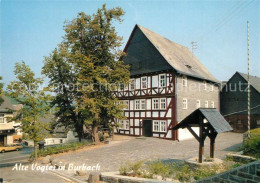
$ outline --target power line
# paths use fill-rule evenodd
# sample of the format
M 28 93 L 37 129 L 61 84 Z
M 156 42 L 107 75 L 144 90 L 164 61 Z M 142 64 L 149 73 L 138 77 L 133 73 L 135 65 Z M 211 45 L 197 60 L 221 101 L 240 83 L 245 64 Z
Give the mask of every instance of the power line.
M 232 20 L 233 17 L 237 15 L 243 10 L 247 7 L 253 2 L 256 0 L 252 0 L 248 2 L 248 1 L 239 2 L 234 6 L 230 9 L 229 13 L 224 16 L 223 17 L 220 21 L 208 31 L 204 34 L 200 36 L 198 40 L 201 41 L 208 35 L 212 32 L 218 31 L 220 29 L 227 23 Z
M 251 2 L 247 2 L 247 3 L 240 6 L 233 11 L 228 17 L 224 19 L 220 25 L 217 25 L 215 31 L 217 31 L 231 20 L 232 20 L 233 17 L 237 15 L 244 9 L 250 5 L 254 0 L 249 1 Z

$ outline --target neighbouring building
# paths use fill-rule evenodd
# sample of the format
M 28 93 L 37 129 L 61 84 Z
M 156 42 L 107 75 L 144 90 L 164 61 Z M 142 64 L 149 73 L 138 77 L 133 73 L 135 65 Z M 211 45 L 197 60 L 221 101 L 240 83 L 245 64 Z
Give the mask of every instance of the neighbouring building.
M 228 81 L 222 89 L 220 93 L 220 105 L 221 103 L 220 109 L 221 113 L 230 124 L 233 128 L 235 132 L 243 132 L 247 131 L 248 127 L 248 92 L 247 88 L 248 84 L 248 75 L 238 72 L 236 72 Z M 250 101 L 251 109 L 251 122 L 250 129 L 260 127 L 260 78 L 255 76 L 250 76 L 250 91 L 251 103 Z
M 78 141 L 77 134 L 77 133 L 72 130 L 69 130 L 67 129 L 63 126 L 57 126 L 52 130 L 54 131 L 48 132 L 47 131 L 46 136 L 44 139 L 45 145 L 50 145 L 61 144 L 70 142 L 74 142 Z M 52 115 L 50 110 L 50 114 L 45 115 L 45 117 L 40 119 L 40 121 L 46 124 L 49 124 L 53 121 L 51 120 L 55 120 L 55 118 L 53 114 Z
M 16 122 L 11 119 L 12 118 L 16 115 L 16 111 L 20 109 L 21 105 L 15 103 L 13 99 L 7 96 L 4 95 L 0 97 L 2 97 L 4 101 L 0 106 L 0 146 L 11 145 L 9 144 L 19 143 L 19 141 L 22 137 L 22 133 L 20 128 L 19 127 L 20 125 L 21 124 Z
M 59 128 L 55 128 L 55 129 L 54 133 L 49 135 L 49 136 L 44 139 L 45 145 L 50 145 L 61 144 L 65 143 L 76 142 L 78 141 L 77 134 L 78 133 L 71 131 L 73 130 L 68 130 L 68 132 L 65 128 L 61 127 Z
M 115 122 L 120 123 L 119 127 L 116 131 L 120 134 L 124 134 L 136 136 L 149 136 L 177 140 L 192 138 L 192 136 L 187 129 L 171 130 L 172 127 L 182 120 L 197 108 L 215 108 L 219 109 L 219 82 L 189 50 L 188 48 L 173 42 L 141 26 L 136 25 L 133 30 L 124 50 L 126 54 L 123 59 L 124 63 L 130 65 L 131 80 L 129 85 L 125 86 L 121 85 L 114 94 L 120 101 L 125 104 L 124 114 L 127 119 L 115 119 Z M 196 133 L 198 129 L 194 128 Z

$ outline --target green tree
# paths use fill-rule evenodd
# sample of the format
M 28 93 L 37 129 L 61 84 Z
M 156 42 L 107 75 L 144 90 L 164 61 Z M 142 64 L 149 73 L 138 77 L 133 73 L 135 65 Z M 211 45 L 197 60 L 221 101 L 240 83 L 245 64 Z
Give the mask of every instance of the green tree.
M 49 78 L 49 88 L 51 92 L 56 93 L 51 103 L 51 107 L 55 108 L 56 123 L 52 127 L 59 126 L 63 126 L 68 129 L 72 129 L 76 131 L 78 135 L 79 141 L 81 141 L 83 134 L 83 128 L 84 122 L 81 116 L 81 113 L 76 112 L 76 108 L 75 101 L 76 101 L 77 93 L 72 87 L 76 85 L 77 79 L 71 63 L 71 56 L 66 46 L 61 44 L 58 49 L 56 49 L 47 57 L 45 57 L 44 64 L 42 69 L 42 73 Z
M 98 9 L 96 13 L 91 16 L 84 13 L 83 12 L 79 13 L 77 17 L 65 25 L 65 31 L 66 33 L 64 42 L 71 51 L 73 63 L 77 74 L 78 83 L 82 86 L 87 84 L 91 87 L 83 88 L 79 93 L 79 97 L 77 99 L 77 111 L 81 113 L 84 117 L 84 121 L 86 124 L 91 126 L 93 139 L 95 142 L 99 142 L 98 132 L 98 128 L 104 126 L 109 126 L 110 120 L 114 118 L 123 118 L 122 109 L 122 105 L 118 105 L 117 99 L 111 93 L 117 88 L 112 84 L 127 83 L 129 79 L 129 67 L 123 64 L 123 63 L 120 59 L 123 55 L 119 48 L 122 43 L 122 38 L 118 36 L 112 22 L 117 21 L 122 22 L 121 18 L 124 14 L 123 10 L 118 7 L 108 10 L 104 4 L 101 9 Z
M 3 93 L 3 83 L 0 82 L 0 104 L 3 103 L 3 98 L 1 98 L 1 96 Z M 0 75 L 0 80 L 1 82 L 2 78 Z
M 48 130 L 48 126 L 39 120 L 44 117 L 49 111 L 48 101 L 50 100 L 50 96 L 45 94 L 46 93 L 44 89 L 41 89 L 41 85 L 44 81 L 40 78 L 36 78 L 34 73 L 24 61 L 20 63 L 16 63 L 14 71 L 17 80 L 11 82 L 8 86 L 9 94 L 20 102 L 23 106 L 18 112 L 18 114 L 13 119 L 21 122 L 21 126 L 24 133 L 28 134 L 29 138 L 33 140 L 34 146 L 35 160 L 37 160 L 37 146 L 38 142 L 44 139 L 46 130 Z
M 118 7 L 108 10 L 104 4 L 101 9 L 98 9 L 96 13 L 92 15 L 87 15 L 83 12 L 79 13 L 77 17 L 71 21 L 65 24 L 64 29 L 66 33 L 63 42 L 58 50 L 54 51 L 45 61 L 45 65 L 42 72 L 49 77 L 52 85 L 60 84 L 62 79 L 64 81 L 66 77 L 70 77 L 68 81 L 79 86 L 74 90 L 72 99 L 63 92 L 61 94 L 62 100 L 69 100 L 70 105 L 75 104 L 67 113 L 63 113 L 65 107 L 58 107 L 60 117 L 65 115 L 73 116 L 75 112 L 78 116 L 76 124 L 80 124 L 79 127 L 88 126 L 92 131 L 92 137 L 95 142 L 99 142 L 98 131 L 98 127 L 109 127 L 112 118 L 123 118 L 122 109 L 123 105 L 118 105 L 118 101 L 112 94 L 120 83 L 126 84 L 129 80 L 129 66 L 124 65 L 121 59 L 123 54 L 119 49 L 122 43 L 122 38 L 117 35 L 113 22 L 117 21 L 122 22 L 121 18 L 124 14 L 123 10 Z M 62 74 L 59 73 L 58 69 L 66 71 Z M 66 49 L 66 53 L 61 51 L 61 47 Z M 57 64 L 60 60 L 61 64 Z M 69 80 L 73 77 L 73 81 Z M 67 63 L 64 65 L 64 61 Z

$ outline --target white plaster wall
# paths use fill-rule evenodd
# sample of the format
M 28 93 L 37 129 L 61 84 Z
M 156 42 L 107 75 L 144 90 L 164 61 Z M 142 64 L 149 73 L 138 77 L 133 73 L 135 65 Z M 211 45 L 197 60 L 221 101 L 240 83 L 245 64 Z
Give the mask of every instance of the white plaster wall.
M 11 134 L 12 135 L 7 135 L 7 145 L 12 144 L 13 144 L 13 135 Z
M 188 129 L 179 129 L 178 132 L 179 140 L 182 141 L 180 140 L 185 140 L 194 138 L 192 134 L 190 133 Z M 198 135 L 199 135 L 199 129 L 197 126 L 196 128 L 192 128 L 194 132 Z

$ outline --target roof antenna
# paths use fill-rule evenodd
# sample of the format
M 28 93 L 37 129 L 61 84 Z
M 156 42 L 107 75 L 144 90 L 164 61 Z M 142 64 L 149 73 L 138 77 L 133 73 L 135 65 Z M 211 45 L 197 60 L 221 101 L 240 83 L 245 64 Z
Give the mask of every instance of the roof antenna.
M 198 47 L 197 42 L 192 41 L 191 44 L 192 54 L 194 54 L 194 49 L 195 51 Z

